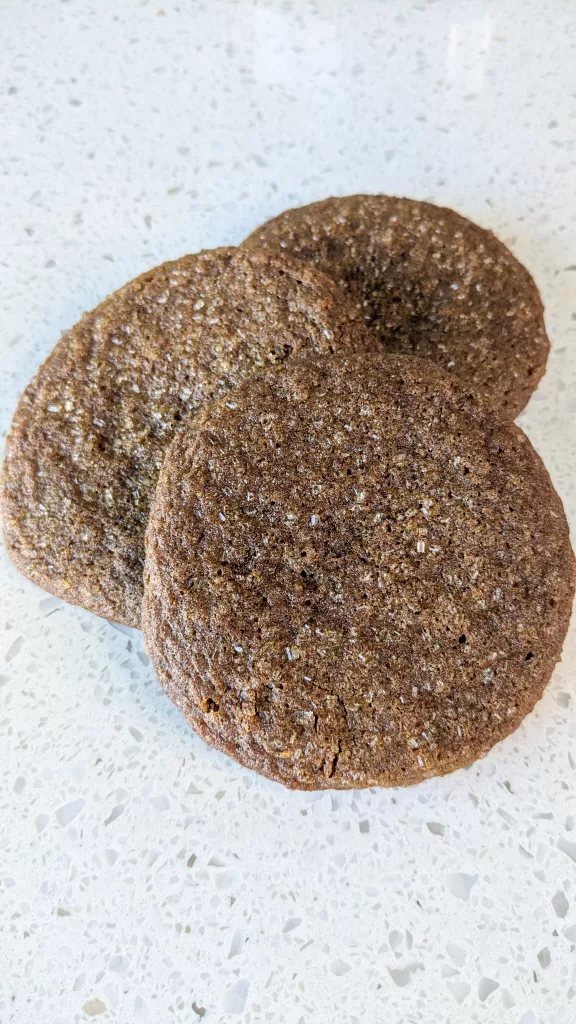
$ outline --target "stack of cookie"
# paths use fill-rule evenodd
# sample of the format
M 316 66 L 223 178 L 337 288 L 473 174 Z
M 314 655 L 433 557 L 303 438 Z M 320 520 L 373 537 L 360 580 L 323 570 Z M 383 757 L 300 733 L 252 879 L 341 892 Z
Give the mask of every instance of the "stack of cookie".
M 289 786 L 310 789 L 408 784 L 467 765 L 516 728 L 540 697 L 561 652 L 574 594 L 574 565 L 564 513 L 546 470 L 524 433 L 512 423 L 544 372 L 548 348 L 540 299 L 530 275 L 493 235 L 448 210 L 417 202 L 380 196 L 355 196 L 288 211 L 253 233 L 240 248 L 205 251 L 156 268 L 113 294 L 61 339 L 20 400 L 8 441 L 2 488 L 4 536 L 11 558 L 29 578 L 55 594 L 123 624 L 140 626 L 161 683 L 198 733 L 239 762 Z

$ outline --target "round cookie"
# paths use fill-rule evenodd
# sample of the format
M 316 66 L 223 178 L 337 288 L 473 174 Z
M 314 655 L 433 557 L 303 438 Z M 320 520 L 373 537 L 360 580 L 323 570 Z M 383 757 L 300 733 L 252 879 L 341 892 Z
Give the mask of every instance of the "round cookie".
M 355 310 L 323 274 L 285 255 L 228 248 L 190 255 L 148 271 L 112 295 L 64 335 L 24 393 L 17 409 L 8 441 L 2 484 L 2 512 L 5 541 L 10 557 L 27 577 L 56 595 L 119 622 L 138 627 L 143 589 L 144 537 L 151 498 L 166 448 L 185 420 L 207 402 L 227 392 L 256 368 L 284 362 L 289 355 L 305 350 L 321 353 L 342 349 L 366 353 L 377 345 Z
M 522 410 L 544 372 L 549 348 L 540 296 L 531 275 L 494 235 L 451 210 L 415 200 L 377 195 L 360 195 L 326 200 L 284 212 L 259 228 L 242 244 L 289 252 L 314 265 L 333 279 L 363 311 L 367 324 L 378 334 L 387 350 L 432 359 L 474 387 L 506 418 L 512 419 Z
M 516 728 L 538 700 L 560 655 L 574 592 L 574 565 L 563 506 L 537 453 L 517 426 L 496 421 L 491 410 L 456 378 L 415 358 L 380 355 L 365 357 L 304 358 L 253 376 L 234 391 L 232 403 L 217 402 L 174 440 L 162 468 L 148 526 L 143 625 L 146 646 L 166 692 L 205 739 L 245 765 L 291 788 L 313 789 L 408 784 L 467 765 Z

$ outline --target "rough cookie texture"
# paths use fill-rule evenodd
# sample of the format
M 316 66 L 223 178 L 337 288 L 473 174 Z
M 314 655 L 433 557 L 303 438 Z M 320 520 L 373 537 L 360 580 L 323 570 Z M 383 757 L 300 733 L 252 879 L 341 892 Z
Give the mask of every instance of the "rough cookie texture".
M 2 488 L 2 512 L 5 541 L 11 558 L 26 576 L 54 594 L 119 622 L 138 627 L 143 587 L 144 539 L 150 500 L 166 448 L 186 418 L 214 398 L 227 392 L 256 368 L 283 362 L 298 351 L 330 352 L 343 348 L 364 353 L 377 346 L 354 309 L 322 273 L 282 254 L 221 249 L 188 256 L 157 267 L 126 285 L 87 315 L 59 342 L 24 393 L 17 410 L 8 441 Z
M 429 358 L 474 387 L 507 418 L 513 419 L 525 405 L 544 372 L 549 348 L 544 322 L 542 302 L 532 277 L 493 234 L 450 210 L 414 200 L 385 196 L 360 195 L 326 200 L 282 213 L 256 230 L 243 245 L 283 249 L 320 268 L 336 282 L 363 311 L 367 324 L 379 335 L 387 350 Z
M 497 422 L 491 410 L 457 380 L 429 364 L 408 357 L 379 355 L 365 358 L 304 358 L 254 376 L 237 388 L 230 402 L 219 401 L 174 441 L 162 469 L 148 528 L 143 623 L 146 645 L 163 686 L 204 739 L 246 765 L 290 787 L 308 789 L 407 784 L 469 764 L 514 730 L 540 697 L 561 652 L 574 590 L 574 565 L 563 508 L 543 464 L 520 428 Z

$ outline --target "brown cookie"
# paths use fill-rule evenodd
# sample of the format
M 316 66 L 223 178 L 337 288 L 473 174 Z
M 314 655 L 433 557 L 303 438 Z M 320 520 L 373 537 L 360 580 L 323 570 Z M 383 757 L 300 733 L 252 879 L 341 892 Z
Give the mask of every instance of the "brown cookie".
M 322 353 L 344 348 L 364 353 L 377 346 L 354 309 L 323 274 L 285 255 L 228 248 L 188 256 L 153 269 L 114 293 L 62 338 L 26 390 L 17 409 L 7 447 L 2 490 L 4 536 L 10 556 L 25 575 L 54 594 L 117 621 L 138 627 L 143 587 L 144 535 L 151 498 L 166 448 L 187 417 L 212 399 L 226 393 L 256 368 L 284 362 L 291 354 L 306 350 Z
M 475 387 L 505 418 L 512 419 L 522 410 L 544 372 L 549 348 L 540 296 L 531 275 L 493 234 L 448 209 L 408 199 L 385 196 L 360 195 L 326 200 L 285 212 L 260 227 L 242 244 L 285 251 L 315 265 L 333 279 L 363 311 L 367 324 L 378 334 L 387 350 L 431 359 Z
M 562 650 L 574 588 L 574 565 L 563 508 L 541 460 L 520 428 L 497 421 L 491 410 L 456 378 L 418 359 L 380 354 L 367 357 L 306 358 L 252 376 L 236 389 L 231 402 L 218 401 L 173 441 L 161 472 L 148 528 L 143 625 L 146 645 L 163 686 L 194 727 L 209 742 L 244 764 L 292 788 L 313 789 L 408 784 L 470 764 L 515 729 L 541 696 Z

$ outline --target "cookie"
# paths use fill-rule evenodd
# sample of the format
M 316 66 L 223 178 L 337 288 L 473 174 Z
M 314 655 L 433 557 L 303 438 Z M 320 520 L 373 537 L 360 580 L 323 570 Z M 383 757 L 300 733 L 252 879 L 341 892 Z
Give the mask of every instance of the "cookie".
M 138 627 L 143 589 L 144 537 L 151 497 L 166 448 L 187 417 L 230 390 L 256 368 L 284 362 L 292 354 L 307 350 L 323 353 L 345 348 L 364 353 L 377 346 L 356 312 L 322 273 L 282 254 L 228 248 L 187 256 L 149 271 L 109 297 L 62 338 L 26 390 L 17 409 L 7 447 L 2 487 L 4 537 L 11 558 L 27 577 L 58 596 L 118 622 Z
M 261 226 L 243 244 L 248 247 L 256 246 L 289 252 L 324 271 L 342 288 L 364 313 L 366 323 L 378 334 L 387 350 L 431 359 L 478 390 L 505 418 L 512 419 L 522 410 L 544 372 L 549 348 L 544 322 L 542 302 L 533 279 L 502 242 L 491 233 L 448 209 L 408 199 L 375 195 L 361 195 L 327 200 L 285 212 Z
M 311 789 L 404 785 L 466 766 L 514 730 L 539 699 L 560 656 L 574 592 L 574 565 L 563 508 L 546 470 L 526 436 L 515 425 L 498 421 L 490 408 L 456 378 L 419 359 L 381 354 L 363 357 L 309 357 L 254 375 L 236 389 L 230 402 L 218 401 L 172 443 L 161 472 L 148 527 L 143 624 L 146 647 L 166 692 L 205 739 L 245 765 L 292 788 Z

